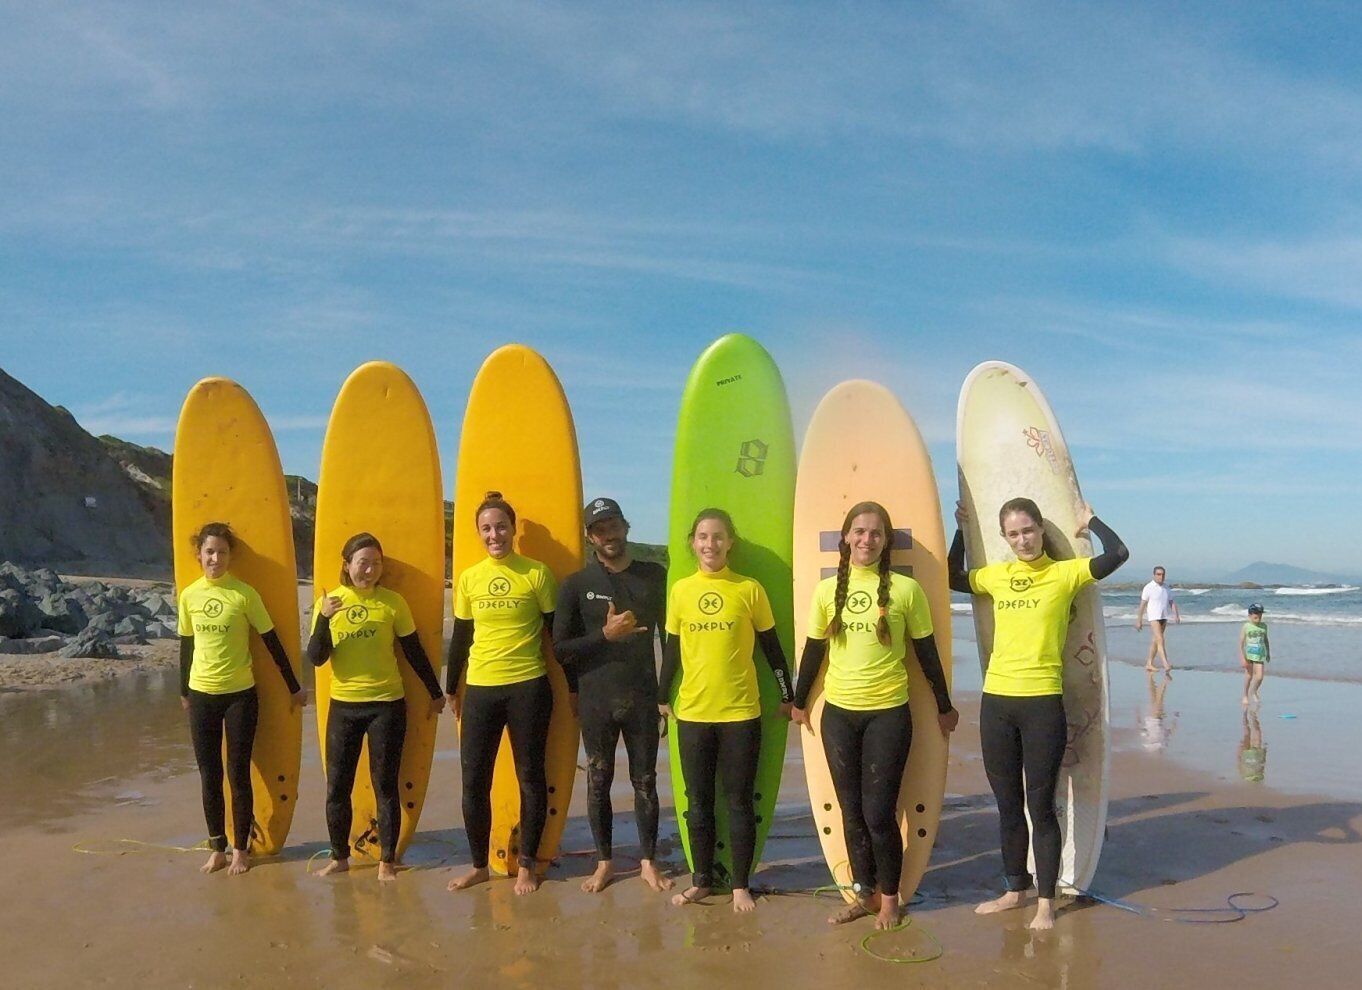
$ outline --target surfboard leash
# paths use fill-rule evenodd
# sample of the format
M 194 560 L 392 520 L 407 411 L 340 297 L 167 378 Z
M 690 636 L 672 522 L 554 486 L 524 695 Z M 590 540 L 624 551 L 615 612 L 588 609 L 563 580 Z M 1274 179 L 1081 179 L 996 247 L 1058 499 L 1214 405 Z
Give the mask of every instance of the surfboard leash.
M 93 843 L 84 841 L 75 843 L 72 847 L 73 852 L 91 855 L 121 855 L 159 850 L 186 853 L 213 851 L 210 844 L 212 837 L 202 840 L 194 846 L 187 847 L 149 842 L 130 838 L 121 838 L 113 841 L 115 845 L 124 847 L 110 849 L 88 848 Z
M 1279 900 L 1271 895 L 1254 892 L 1238 892 L 1228 895 L 1225 907 L 1155 908 L 1108 896 L 1089 890 L 1077 890 L 1078 895 L 1089 899 L 1147 919 L 1186 924 L 1219 924 L 1234 923 L 1245 920 L 1249 915 L 1269 911 L 1279 906 Z M 1267 904 L 1246 906 L 1237 902 L 1245 898 L 1258 898 L 1268 900 Z M 1227 917 L 1177 917 L 1177 915 L 1213 915 L 1231 915 Z

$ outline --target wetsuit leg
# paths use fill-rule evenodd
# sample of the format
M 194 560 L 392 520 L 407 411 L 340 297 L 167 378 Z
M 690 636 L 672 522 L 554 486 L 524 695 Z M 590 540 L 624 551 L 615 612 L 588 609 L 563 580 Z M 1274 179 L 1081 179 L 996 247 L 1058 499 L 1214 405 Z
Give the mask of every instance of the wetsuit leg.
M 652 861 L 655 857 L 659 818 L 659 801 L 656 783 L 659 746 L 659 725 L 656 705 L 653 700 L 654 690 L 639 695 L 625 712 L 621 722 L 628 759 L 630 779 L 634 790 L 634 804 L 641 859 Z
M 676 719 L 675 726 L 678 736 L 684 787 L 687 799 L 686 821 L 693 867 L 692 885 L 699 888 L 708 888 L 713 886 L 713 861 L 716 831 L 715 821 L 715 778 L 719 753 L 719 723 L 693 722 Z
M 223 793 L 222 735 L 224 710 L 217 700 L 217 696 L 189 689 L 189 724 L 192 742 L 200 775 L 202 803 L 211 849 L 223 853 L 227 847 L 225 828 L 225 805 Z
M 897 819 L 898 797 L 911 740 L 912 724 L 908 705 L 869 711 L 850 711 L 828 703 L 824 708 L 822 724 L 823 742 L 841 808 L 853 880 L 863 897 L 877 890 L 888 895 L 898 894 L 898 882 L 902 871 L 903 845 Z
M 253 790 L 251 776 L 251 759 L 259 712 L 258 696 L 255 687 L 221 697 L 225 702 L 224 719 L 227 753 L 227 776 L 232 796 L 233 818 L 233 847 L 244 851 L 249 848 L 253 819 Z
M 326 767 L 326 815 L 332 858 L 339 860 L 348 859 L 351 852 L 349 840 L 353 819 L 352 792 L 368 720 L 365 703 L 331 700 L 327 722 Z
M 583 697 L 579 703 L 579 716 L 583 745 L 587 760 L 587 793 L 588 817 L 599 861 L 609 861 L 612 857 L 613 818 L 610 795 L 614 774 L 616 751 L 621 725 L 611 708 L 609 700 Z
M 754 792 L 761 741 L 761 719 L 757 718 L 746 721 L 720 724 L 719 762 L 729 813 L 729 838 L 731 845 L 733 869 L 731 884 L 734 889 L 747 889 L 755 851 L 756 825 L 754 803 Z
M 490 796 L 496 757 L 507 716 L 507 700 L 504 688 L 468 685 L 465 689 L 460 730 L 460 745 L 463 794 L 462 809 L 474 869 L 487 868 L 491 826 L 491 805 Z
M 507 720 L 520 794 L 520 846 L 518 867 L 534 869 L 538 861 L 537 856 L 547 814 L 547 786 L 545 762 L 548 731 L 553 705 L 552 691 L 547 676 L 510 686 Z
M 399 785 L 401 761 L 407 721 L 406 699 L 372 703 L 375 713 L 367 728 L 372 786 L 375 794 L 378 828 L 382 863 L 394 863 L 401 822 L 399 798 Z
M 912 722 L 909 704 L 868 713 L 862 739 L 862 806 L 874 856 L 876 878 L 880 892 L 890 896 L 898 895 L 903 865 L 904 847 L 897 819 L 897 808 L 904 770 L 912 742 Z
M 1024 809 L 1023 758 L 1021 730 L 1014 716 L 1014 702 L 1019 700 L 985 692 L 982 696 L 980 712 L 981 749 L 986 773 L 999 810 L 1000 841 L 1006 885 L 1009 891 L 1026 891 L 1032 886 L 1032 879 L 1027 869 L 1028 832 Z
M 1067 743 L 1067 721 L 1060 694 L 1015 700 L 1022 702 L 1019 717 L 1026 784 L 1026 801 L 1032 824 L 1032 843 L 1035 855 L 1037 892 L 1040 897 L 1054 898 L 1061 855 L 1062 836 L 1055 808 L 1055 791 Z
M 876 872 L 871 842 L 862 805 L 863 793 L 862 725 L 854 713 L 826 702 L 823 710 L 820 728 L 824 750 L 841 810 L 852 883 L 859 896 L 868 896 L 875 888 Z M 836 883 L 842 881 L 834 875 Z

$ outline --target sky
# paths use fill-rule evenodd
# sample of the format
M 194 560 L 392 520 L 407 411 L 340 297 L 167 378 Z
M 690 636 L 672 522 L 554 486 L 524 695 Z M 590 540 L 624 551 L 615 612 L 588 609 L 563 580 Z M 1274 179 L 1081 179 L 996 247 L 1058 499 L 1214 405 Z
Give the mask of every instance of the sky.
M 272 424 L 286 470 L 315 478 L 328 411 L 347 373 L 373 357 L 404 366 L 427 398 L 451 491 L 462 411 L 477 366 L 499 344 L 518 340 L 541 351 L 560 375 L 577 421 L 586 494 L 618 497 L 643 541 L 663 540 L 676 410 L 689 366 L 712 339 L 738 329 L 765 343 L 784 373 L 798 437 L 825 391 L 848 377 L 872 378 L 892 387 L 928 438 L 943 499 L 955 499 L 954 426 L 959 385 L 980 360 L 1007 359 L 1033 375 L 1059 415 L 1088 500 L 1132 547 L 1131 580 L 1164 563 L 1171 579 L 1212 579 L 1257 559 L 1362 575 L 1362 532 L 1351 517 L 1362 488 L 1362 61 L 1362 20 L 1349 3 L 1138 4 L 1050 3 L 271 3 L 0 3 L 0 366 L 92 430 L 169 450 L 182 397 L 199 377 L 226 374 L 250 389 Z

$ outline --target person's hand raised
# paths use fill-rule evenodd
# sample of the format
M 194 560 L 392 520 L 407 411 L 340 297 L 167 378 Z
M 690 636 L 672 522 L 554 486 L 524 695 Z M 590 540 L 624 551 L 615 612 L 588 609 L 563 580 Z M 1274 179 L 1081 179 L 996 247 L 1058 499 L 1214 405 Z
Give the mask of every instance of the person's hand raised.
M 616 612 L 613 601 L 608 603 L 608 607 L 606 619 L 603 629 L 603 634 L 608 642 L 618 642 L 626 639 L 631 636 L 649 633 L 649 628 L 639 625 L 633 612 L 629 610 L 622 612 Z

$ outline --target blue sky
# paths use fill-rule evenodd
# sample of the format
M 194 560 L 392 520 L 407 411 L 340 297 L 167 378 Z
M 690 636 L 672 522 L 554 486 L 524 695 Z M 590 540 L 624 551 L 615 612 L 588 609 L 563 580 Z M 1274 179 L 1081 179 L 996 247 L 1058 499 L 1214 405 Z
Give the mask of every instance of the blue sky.
M 1259 558 L 1362 574 L 1362 536 L 1351 514 L 1361 490 L 1362 348 L 1362 21 L 1349 4 L 664 4 L 238 4 L 0 4 L 0 366 L 96 431 L 168 448 L 182 395 L 201 376 L 224 373 L 249 387 L 271 420 L 287 469 L 315 477 L 327 412 L 346 373 L 374 356 L 404 365 L 427 396 L 451 479 L 466 389 L 484 355 L 512 339 L 540 348 L 562 377 L 577 418 L 587 492 L 619 496 L 643 540 L 662 538 L 676 406 L 689 363 L 719 333 L 743 329 L 765 342 L 783 367 L 800 433 L 820 395 L 845 377 L 874 377 L 897 391 L 930 441 L 942 487 L 954 496 L 954 403 L 968 369 L 988 357 L 1019 363 L 1043 385 L 1065 428 L 1089 499 L 1133 547 L 1132 579 L 1163 561 L 1173 577 L 1213 577 Z

